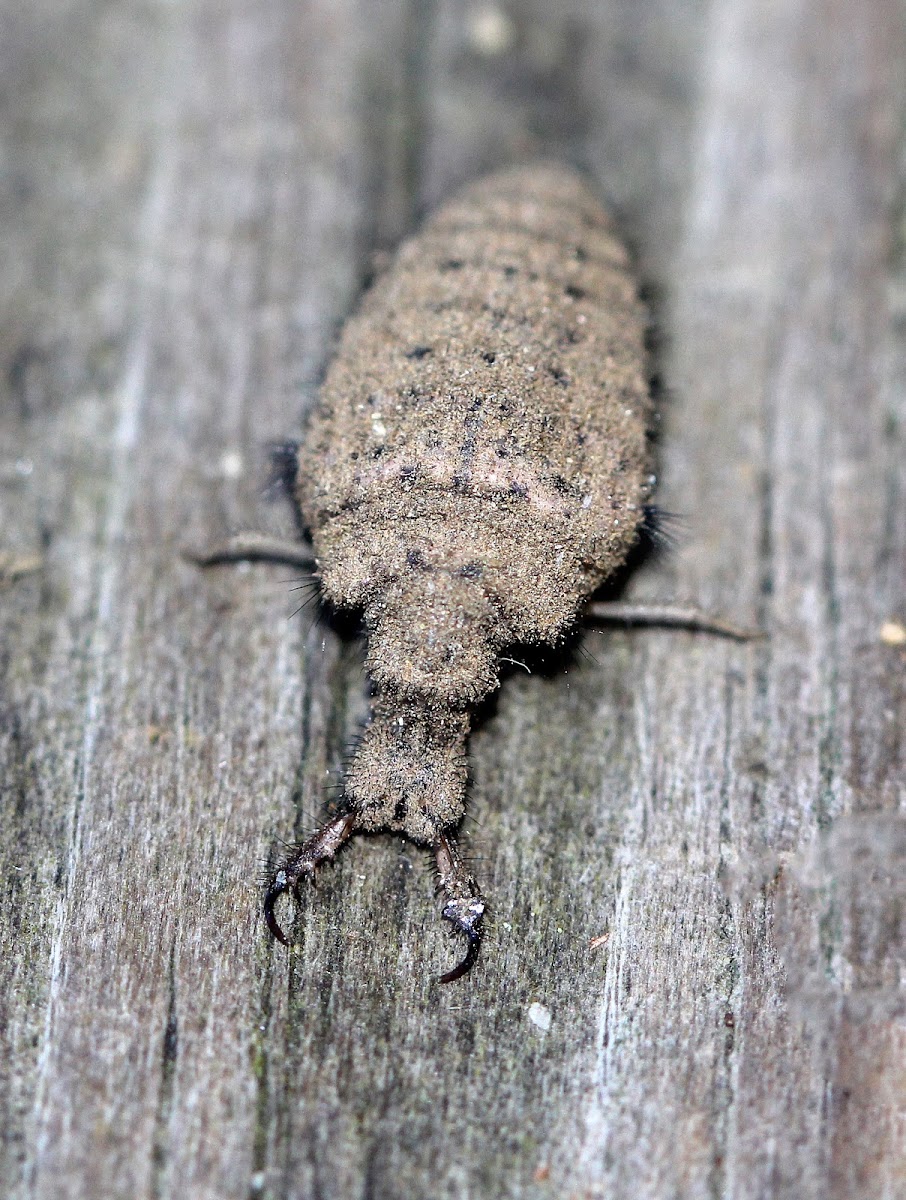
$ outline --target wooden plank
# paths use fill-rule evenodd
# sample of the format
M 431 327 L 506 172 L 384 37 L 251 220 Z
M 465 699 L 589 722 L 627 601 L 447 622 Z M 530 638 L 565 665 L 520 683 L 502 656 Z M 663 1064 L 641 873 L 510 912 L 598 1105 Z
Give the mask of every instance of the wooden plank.
M 900 35 L 895 14 L 845 12 L 842 6 L 716 4 L 707 36 L 694 176 L 681 251 L 671 273 L 671 379 L 678 387 L 664 439 L 665 505 L 688 513 L 697 537 L 677 555 L 678 587 L 723 608 L 741 595 L 758 606 L 771 635 L 743 675 L 723 647 L 704 648 L 700 659 L 655 664 L 646 723 L 656 755 L 642 852 L 629 848 L 630 881 L 617 905 L 629 915 L 601 1023 L 603 1096 L 596 1114 L 610 1193 L 770 1195 L 896 1195 L 902 1160 L 893 1140 L 895 1102 L 879 1105 L 869 1086 L 843 1100 L 836 1059 L 838 1023 L 864 1003 L 895 1004 L 891 988 L 867 996 L 846 965 L 857 953 L 844 931 L 830 932 L 840 891 L 855 880 L 849 850 L 821 831 L 859 804 L 846 760 L 852 743 L 847 727 L 861 690 L 881 729 L 903 702 L 889 695 L 900 665 L 886 655 L 886 718 L 876 708 L 877 690 L 856 684 L 869 657 L 879 666 L 882 613 L 896 606 L 903 587 L 876 588 L 872 563 L 894 511 L 883 488 L 861 504 L 860 535 L 840 484 L 888 461 L 887 397 L 870 378 L 880 349 L 875 314 L 883 312 L 893 140 L 891 97 L 897 96 L 898 68 L 887 52 Z M 647 924 L 673 947 L 682 971 L 646 970 L 647 994 L 629 991 L 622 975 L 652 952 Z M 883 878 L 892 882 L 884 825 L 859 819 L 855 840 Z M 884 929 L 896 890 L 850 899 L 870 927 Z M 894 806 L 903 779 L 896 752 L 886 763 L 870 806 Z M 836 1121 L 839 1104 L 859 1110 L 878 1135 L 858 1144 Z M 896 941 L 880 936 L 875 949 L 892 972 Z M 881 1091 L 902 1100 L 895 1057 Z M 686 847 L 675 882 L 665 869 L 673 847 Z M 689 733 L 682 739 L 675 718 L 685 711 Z M 656 1094 L 657 1113 L 638 1101 Z
M 2 589 L 1 860 L 8 890 L 0 914 L 0 1176 L 10 1196 L 897 1196 L 903 1190 L 903 950 L 904 652 L 879 637 L 883 621 L 905 621 L 903 261 L 898 169 L 904 40 L 900 10 L 888 0 L 580 4 L 259 0 L 106 5 L 3 5 L 5 259 L 0 286 L 6 390 L 0 412 L 0 551 L 45 555 L 45 569 Z M 468 982 L 441 989 L 434 978 L 451 960 L 422 854 L 388 837 L 350 845 L 301 914 L 290 954 L 269 942 L 258 916 L 257 868 L 272 840 L 309 829 L 368 705 L 359 646 L 321 621 L 291 620 L 286 571 L 257 567 L 199 575 L 177 552 L 237 527 L 292 531 L 292 514 L 261 499 L 263 444 L 299 428 L 334 335 L 372 261 L 460 180 L 520 156 L 559 151 L 584 163 L 620 212 L 664 331 L 655 365 L 672 392 L 663 414 L 660 503 L 684 514 L 688 532 L 676 554 L 635 572 L 631 595 L 695 601 L 744 621 L 757 614 L 770 638 L 747 648 L 672 631 L 588 634 L 579 653 L 511 674 L 473 740 L 475 794 L 468 842 L 494 910 L 486 953 Z

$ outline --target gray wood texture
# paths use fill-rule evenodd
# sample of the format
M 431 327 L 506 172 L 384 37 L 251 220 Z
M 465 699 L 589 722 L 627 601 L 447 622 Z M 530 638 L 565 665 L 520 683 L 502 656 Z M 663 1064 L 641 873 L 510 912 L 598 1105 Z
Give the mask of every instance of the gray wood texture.
M 0 274 L 0 687 L 0 1190 L 10 1197 L 291 1197 L 874 1198 L 906 1196 L 906 1013 L 904 979 L 906 649 L 895 642 L 906 618 L 906 227 L 903 214 L 904 14 L 896 0 L 547 0 L 495 5 L 449 0 L 2 0 L 0 46 L 2 270 Z M 259 916 L 258 871 L 271 843 L 311 829 L 367 706 L 360 645 L 293 606 L 285 567 L 194 569 L 178 552 L 243 527 L 291 533 L 290 509 L 262 500 L 264 444 L 300 429 L 337 328 L 373 262 L 461 180 L 532 153 L 555 153 L 586 165 L 633 243 L 660 329 L 653 364 L 663 380 L 659 503 L 685 518 L 679 548 L 630 577 L 627 598 L 698 603 L 769 634 L 748 646 L 681 631 L 590 631 L 575 654 L 529 676 L 515 666 L 473 741 L 474 789 L 467 844 L 494 911 L 484 955 L 469 979 L 442 989 L 434 981 L 461 948 L 443 931 L 424 854 L 388 837 L 352 844 L 303 907 L 290 954 L 269 940 Z

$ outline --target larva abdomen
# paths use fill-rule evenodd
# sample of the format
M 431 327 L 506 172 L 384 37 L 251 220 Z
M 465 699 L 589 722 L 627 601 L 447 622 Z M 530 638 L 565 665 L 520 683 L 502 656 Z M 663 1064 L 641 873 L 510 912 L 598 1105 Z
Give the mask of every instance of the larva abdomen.
M 647 493 L 646 433 L 649 405 L 643 340 L 645 320 L 627 258 L 607 215 L 577 174 L 561 166 L 537 165 L 505 171 L 471 186 L 443 208 L 407 243 L 346 325 L 301 456 L 299 499 L 312 533 L 325 595 L 339 605 L 365 608 L 370 632 L 369 669 L 380 684 L 436 704 L 471 705 L 495 683 L 498 649 L 511 641 L 554 641 L 573 620 L 583 599 L 622 562 L 637 533 Z M 450 658 L 451 624 L 468 644 Z M 439 653 L 423 653 L 433 641 Z

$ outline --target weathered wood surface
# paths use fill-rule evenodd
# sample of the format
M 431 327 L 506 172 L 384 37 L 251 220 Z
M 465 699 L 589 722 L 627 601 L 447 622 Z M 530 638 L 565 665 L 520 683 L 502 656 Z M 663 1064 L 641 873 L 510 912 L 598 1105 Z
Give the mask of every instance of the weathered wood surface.
M 903 483 L 906 298 L 902 181 L 904 17 L 895 0 L 741 0 L 509 4 L 510 26 L 459 0 L 121 0 L 2 0 L 1 552 L 46 560 L 2 589 L 0 1187 L 11 1197 L 898 1197 L 906 1194 L 906 1031 L 903 996 L 905 654 L 883 622 L 906 619 L 906 494 Z M 588 633 L 583 654 L 543 674 L 512 674 L 474 742 L 473 855 L 495 911 L 487 951 L 469 980 L 441 990 L 434 979 L 451 961 L 423 855 L 388 837 L 351 845 L 305 909 L 291 955 L 268 940 L 259 917 L 256 875 L 270 842 L 310 827 L 366 706 L 359 646 L 292 610 L 285 571 L 259 566 L 200 575 L 177 552 L 239 526 L 291 531 L 291 513 L 261 501 L 261 446 L 300 427 L 329 346 L 372 261 L 459 181 L 519 156 L 552 150 L 587 164 L 635 245 L 662 332 L 655 366 L 666 383 L 659 501 L 687 522 L 680 549 L 631 578 L 629 596 L 695 601 L 769 631 L 748 647 L 676 631 Z M 549 1010 L 547 1032 L 528 1017 L 532 1003 Z

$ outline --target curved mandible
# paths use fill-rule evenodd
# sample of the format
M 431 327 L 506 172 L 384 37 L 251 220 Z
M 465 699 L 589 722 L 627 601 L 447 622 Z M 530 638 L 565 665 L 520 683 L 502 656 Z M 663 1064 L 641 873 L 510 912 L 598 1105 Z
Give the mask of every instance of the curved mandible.
M 443 918 L 451 922 L 456 930 L 464 934 L 468 940 L 467 954 L 458 965 L 440 977 L 439 982 L 444 983 L 454 982 L 469 972 L 477 959 L 483 935 L 483 919 L 486 907 L 477 885 L 466 869 L 453 839 L 445 834 L 441 834 L 435 847 L 435 852 L 440 885 L 447 894 L 448 901 L 442 912 Z
M 305 842 L 292 848 L 277 868 L 265 892 L 263 903 L 263 914 L 269 930 L 276 940 L 287 946 L 289 941 L 276 918 L 274 910 L 277 900 L 286 892 L 291 890 L 298 900 L 300 883 L 304 877 L 314 881 L 316 869 L 320 863 L 333 858 L 355 830 L 356 818 L 353 812 L 344 812 L 330 821 Z

